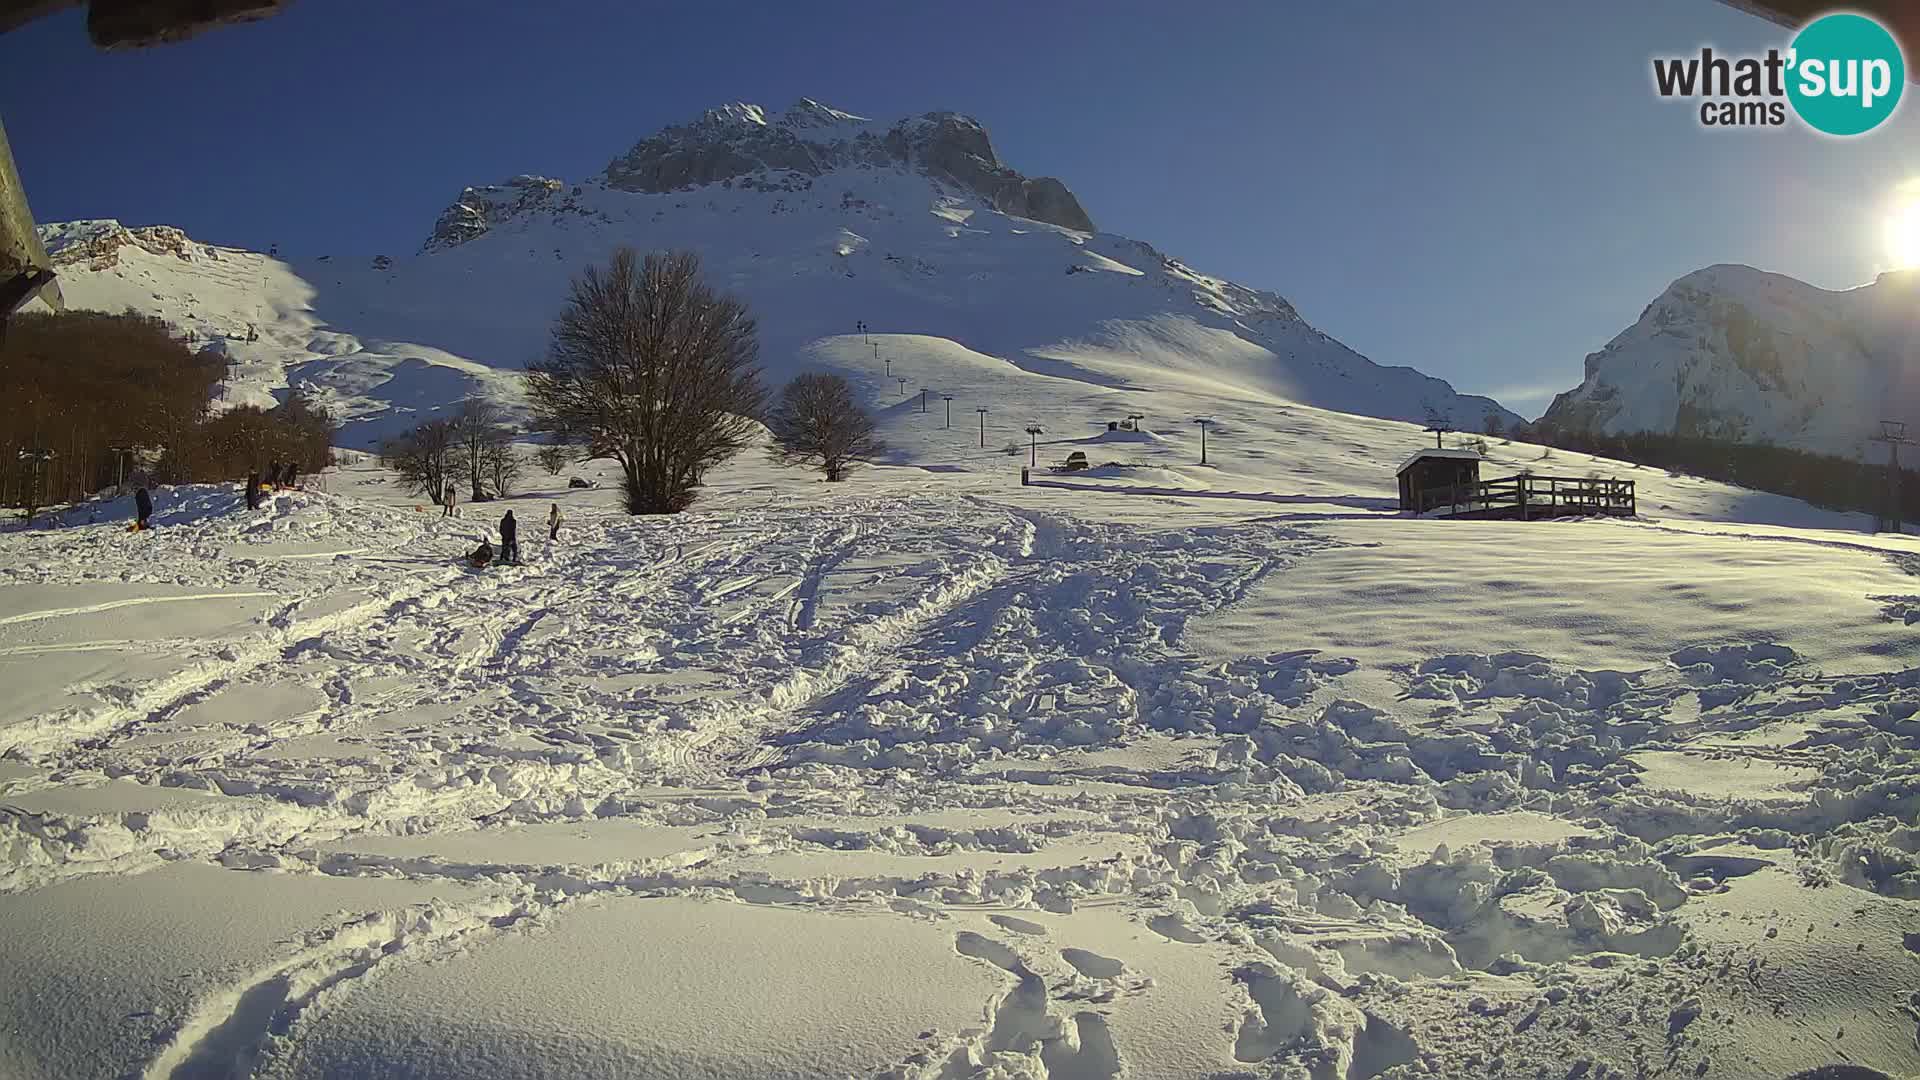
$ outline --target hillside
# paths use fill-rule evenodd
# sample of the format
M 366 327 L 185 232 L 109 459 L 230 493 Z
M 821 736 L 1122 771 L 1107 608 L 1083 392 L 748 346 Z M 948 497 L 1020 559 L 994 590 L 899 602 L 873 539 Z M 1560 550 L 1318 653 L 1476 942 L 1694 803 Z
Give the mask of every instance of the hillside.
M 1541 422 L 1560 429 L 1614 434 L 1644 431 L 1743 442 L 1761 442 L 1852 457 L 1864 455 L 1881 419 L 1920 421 L 1920 372 L 1913 360 L 1920 272 L 1884 273 L 1874 284 L 1837 293 L 1745 266 L 1719 264 L 1674 281 L 1627 329 L 1586 360 L 1583 384 L 1555 398 Z
M 129 230 L 110 220 L 43 227 L 71 306 L 152 312 L 222 346 L 238 361 L 229 400 L 258 400 L 290 385 L 309 385 L 349 423 L 345 442 L 363 447 L 470 393 L 515 394 L 513 373 L 544 348 L 547 328 L 573 276 L 619 247 L 695 249 L 715 281 L 750 301 L 761 325 L 764 367 L 776 381 L 839 356 L 821 343 L 863 322 L 880 331 L 946 339 L 1073 393 L 1110 389 L 1120 410 L 1151 411 L 1155 394 L 1175 386 L 1218 399 L 1289 402 L 1394 419 L 1443 416 L 1471 429 L 1520 419 L 1488 399 L 1463 394 L 1410 368 L 1377 366 L 1305 321 L 1283 297 L 1207 275 L 1139 241 L 1098 231 L 1061 181 L 1023 176 L 999 161 L 978 122 L 949 113 L 880 124 L 805 101 L 777 117 L 751 105 L 728 106 L 639 142 L 599 175 L 576 182 L 529 176 L 466 190 L 432 228 L 418 254 L 285 253 L 282 257 L 203 246 L 170 229 Z M 902 375 L 938 391 L 951 375 L 926 358 L 900 357 Z M 1006 399 L 970 403 L 1010 409 Z

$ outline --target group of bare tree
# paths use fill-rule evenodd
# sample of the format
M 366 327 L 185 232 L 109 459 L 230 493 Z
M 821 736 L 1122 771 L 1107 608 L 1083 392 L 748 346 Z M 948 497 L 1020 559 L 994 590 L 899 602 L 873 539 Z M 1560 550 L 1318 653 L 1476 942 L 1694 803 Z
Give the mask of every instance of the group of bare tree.
M 379 450 L 384 464 L 398 473 L 406 487 L 425 495 L 437 504 L 443 501 L 449 489 L 458 484 L 466 489 L 465 499 L 476 502 L 510 496 L 525 465 L 514 447 L 515 433 L 499 404 L 484 398 L 469 398 L 450 417 L 424 422 L 401 436 L 385 441 Z
M 14 506 L 74 501 L 129 477 L 161 483 L 236 480 L 273 462 L 291 462 L 310 473 L 328 465 L 336 425 L 328 414 L 297 389 L 276 407 L 237 406 L 214 412 L 213 392 L 227 373 L 228 359 L 216 346 L 194 350 L 163 321 L 139 315 L 78 311 L 17 315 L 0 353 L 0 499 Z
M 697 256 L 685 252 L 638 254 L 621 248 L 605 268 L 589 268 L 576 282 L 553 328 L 550 352 L 527 369 L 526 382 L 536 430 L 589 459 L 613 459 L 622 469 L 625 506 L 633 514 L 672 513 L 687 508 L 707 472 L 749 444 L 764 419 L 778 460 L 817 467 L 833 482 L 843 479 L 855 462 L 870 460 L 884 449 L 847 381 L 837 375 L 809 374 L 793 380 L 769 409 L 759 375 L 757 327 L 742 301 L 714 290 L 702 278 Z

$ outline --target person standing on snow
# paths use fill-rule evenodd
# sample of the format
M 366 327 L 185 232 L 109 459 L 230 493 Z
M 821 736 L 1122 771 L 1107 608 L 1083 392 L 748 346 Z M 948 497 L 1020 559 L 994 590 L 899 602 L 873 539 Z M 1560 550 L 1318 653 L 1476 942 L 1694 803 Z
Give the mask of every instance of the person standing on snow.
M 291 489 L 297 487 L 297 481 L 298 469 L 296 464 L 289 462 L 286 467 L 285 476 L 285 486 Z
M 550 542 L 557 541 L 561 520 L 561 513 L 557 503 L 552 504 L 550 508 L 549 521 Z
M 245 493 L 246 505 L 249 510 L 258 510 L 259 500 L 260 477 L 258 471 L 249 474 L 246 483 Z
M 136 489 L 135 498 L 137 517 L 135 531 L 144 531 L 150 528 L 149 521 L 153 511 L 152 499 L 148 490 L 144 485 Z
M 456 509 L 456 489 L 451 480 L 444 483 L 443 494 L 443 516 L 450 517 L 458 516 Z
M 500 521 L 500 532 L 502 540 L 500 556 L 500 561 L 504 564 L 519 564 L 519 556 L 517 541 L 517 524 L 510 508 Z

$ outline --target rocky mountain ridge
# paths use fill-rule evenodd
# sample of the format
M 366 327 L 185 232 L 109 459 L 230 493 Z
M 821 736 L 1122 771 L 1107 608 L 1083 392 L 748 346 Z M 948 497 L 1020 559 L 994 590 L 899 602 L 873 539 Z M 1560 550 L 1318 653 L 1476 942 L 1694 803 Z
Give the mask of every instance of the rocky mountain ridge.
M 768 191 L 804 192 L 822 175 L 844 169 L 893 169 L 919 172 L 981 198 L 1000 212 L 1083 232 L 1095 232 L 1095 225 L 1064 182 L 1050 177 L 1029 178 L 1000 161 L 983 124 L 956 112 L 933 112 L 884 125 L 804 98 L 785 112 L 772 116 L 761 106 L 738 102 L 712 109 L 690 122 L 673 125 L 636 143 L 586 184 L 605 189 L 658 195 L 713 185 Z M 499 184 L 467 188 L 438 219 L 423 250 L 445 250 L 474 239 L 499 222 L 531 213 L 587 213 L 581 207 L 582 186 L 543 176 L 522 175 Z

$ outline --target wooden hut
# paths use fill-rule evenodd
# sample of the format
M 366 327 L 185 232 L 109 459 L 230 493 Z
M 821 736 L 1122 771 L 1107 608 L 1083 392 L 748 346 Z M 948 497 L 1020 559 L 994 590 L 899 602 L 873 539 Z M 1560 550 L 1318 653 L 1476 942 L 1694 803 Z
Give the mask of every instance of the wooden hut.
M 1401 510 L 1419 513 L 1438 505 L 1446 505 L 1453 500 L 1452 491 L 1471 492 L 1477 487 L 1482 456 L 1475 450 L 1429 447 L 1416 452 L 1402 463 L 1397 470 Z

